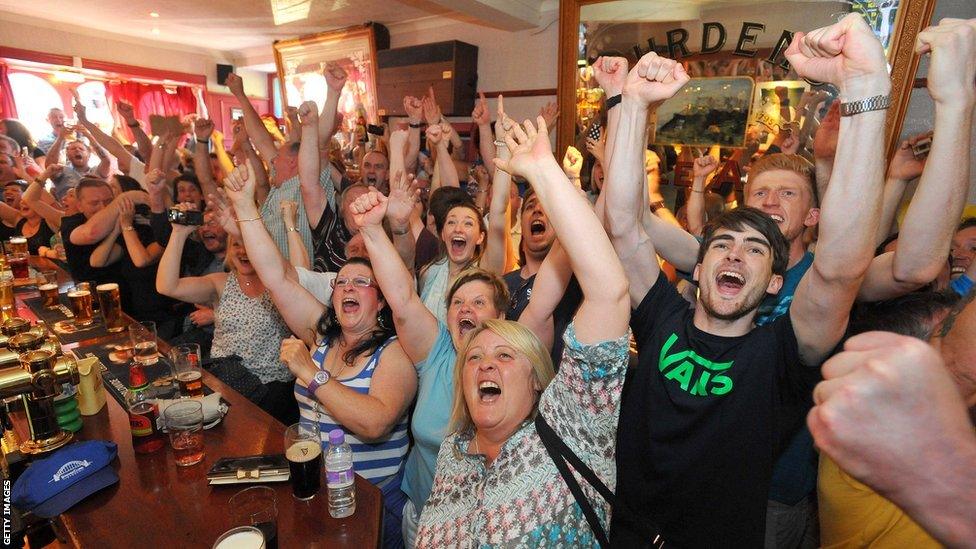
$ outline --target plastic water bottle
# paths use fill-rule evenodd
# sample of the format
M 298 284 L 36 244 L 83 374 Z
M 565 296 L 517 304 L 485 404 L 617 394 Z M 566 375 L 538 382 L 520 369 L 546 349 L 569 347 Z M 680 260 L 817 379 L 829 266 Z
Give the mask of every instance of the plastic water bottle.
M 327 480 L 328 502 L 329 513 L 334 518 L 342 518 L 350 516 L 355 513 L 356 499 L 354 481 L 353 453 L 351 447 L 344 441 L 344 431 L 336 429 L 329 432 L 329 445 L 326 456 L 325 463 Z

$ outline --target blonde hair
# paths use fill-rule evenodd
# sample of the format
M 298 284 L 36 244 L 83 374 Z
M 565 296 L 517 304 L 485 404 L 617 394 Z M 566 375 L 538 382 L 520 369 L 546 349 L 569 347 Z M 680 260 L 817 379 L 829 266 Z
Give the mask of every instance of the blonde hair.
M 817 189 L 814 165 L 800 155 L 782 153 L 766 154 L 751 165 L 746 185 L 752 182 L 757 176 L 766 171 L 779 170 L 791 171 L 805 179 L 808 183 L 814 207 L 818 207 L 819 203 L 818 189 Z
M 462 381 L 462 373 L 467 353 L 474 339 L 483 331 L 490 331 L 499 336 L 519 353 L 525 355 L 532 368 L 535 380 L 543 392 L 555 376 L 554 368 L 549 352 L 536 336 L 527 328 L 514 321 L 489 319 L 467 336 L 462 348 L 458 350 L 454 371 L 454 391 L 450 427 L 450 432 L 464 432 L 474 427 L 464 396 Z M 535 419 L 538 407 L 537 399 L 530 414 L 530 419 Z

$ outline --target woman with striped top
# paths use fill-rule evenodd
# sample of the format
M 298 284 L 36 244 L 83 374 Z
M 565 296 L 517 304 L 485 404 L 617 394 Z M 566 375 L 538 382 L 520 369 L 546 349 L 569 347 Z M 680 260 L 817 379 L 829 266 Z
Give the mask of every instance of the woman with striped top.
M 391 313 L 376 283 L 369 260 L 359 258 L 350 260 L 338 273 L 332 284 L 333 290 L 329 306 L 324 305 L 300 285 L 294 270 L 276 249 L 269 233 L 262 223 L 242 221 L 259 218 L 254 201 L 254 182 L 247 167 L 233 171 L 225 180 L 225 189 L 237 212 L 242 237 L 256 271 L 288 326 L 299 338 L 287 338 L 281 343 L 280 358 L 296 377 L 295 394 L 302 416 L 320 422 L 323 434 L 334 428 L 342 428 L 354 451 L 354 466 L 357 473 L 378 486 L 384 495 L 384 539 L 386 547 L 401 547 L 400 522 L 405 496 L 400 489 L 401 469 L 408 450 L 407 409 L 416 394 L 417 374 L 395 336 Z

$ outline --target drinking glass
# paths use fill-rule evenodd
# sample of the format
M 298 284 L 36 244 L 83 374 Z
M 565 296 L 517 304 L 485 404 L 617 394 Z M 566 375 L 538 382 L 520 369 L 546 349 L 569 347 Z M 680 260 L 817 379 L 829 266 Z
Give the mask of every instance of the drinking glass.
M 290 472 L 290 478 L 294 497 L 300 500 L 309 500 L 315 497 L 320 488 L 323 459 L 322 453 L 319 424 L 315 421 L 303 420 L 287 428 L 285 435 L 285 454 L 289 464 Z
M 277 501 L 274 489 L 264 486 L 255 486 L 239 491 L 229 499 L 229 507 L 232 511 L 231 519 L 234 526 L 252 526 L 260 530 L 264 536 L 267 549 L 277 549 Z
M 165 408 L 163 415 L 176 461 L 178 466 L 189 466 L 194 465 L 202 461 L 205 455 L 203 440 L 203 419 L 202 402 L 195 400 L 186 400 L 174 403 Z
M 133 360 L 143 366 L 155 364 L 158 360 L 159 355 L 157 349 L 156 326 L 155 322 L 149 321 L 144 322 L 135 322 L 129 325 L 129 333 L 133 351 Z
M 74 317 L 74 323 L 78 326 L 87 326 L 93 323 L 92 294 L 90 290 L 81 284 L 79 284 L 69 290 L 67 294 Z
M 247 526 L 245 527 L 235 527 L 223 533 L 215 542 L 212 549 L 266 549 L 266 543 L 262 532 L 257 528 Z
M 29 277 L 29 256 L 25 253 L 21 253 L 12 253 L 8 255 L 8 263 L 13 274 L 16 279 L 25 279 Z
M 16 309 L 14 297 L 14 279 L 9 273 L 2 273 L 0 276 L 0 320 L 4 321 L 16 316 Z
M 174 374 L 179 386 L 180 392 L 183 396 L 194 397 L 204 397 L 200 356 L 200 345 L 193 343 L 173 347 L 170 352 L 170 357 L 174 367 Z
M 105 321 L 105 325 L 108 332 L 113 333 L 121 332 L 125 327 L 125 321 L 121 309 L 119 285 L 116 283 L 107 283 L 96 286 L 96 291 L 101 310 Z

